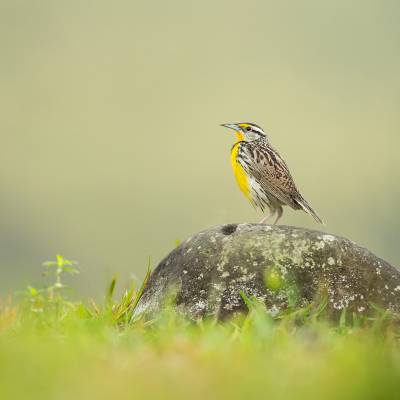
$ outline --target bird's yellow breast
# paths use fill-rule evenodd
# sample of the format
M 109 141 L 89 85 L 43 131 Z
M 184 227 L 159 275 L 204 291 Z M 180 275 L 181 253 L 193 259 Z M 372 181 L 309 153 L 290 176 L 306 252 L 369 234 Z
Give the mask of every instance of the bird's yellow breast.
M 250 188 L 247 175 L 245 171 L 239 162 L 238 163 L 237 157 L 240 141 L 233 146 L 231 153 L 231 162 L 234 174 L 236 178 L 238 184 L 240 188 L 244 195 L 248 198 L 250 198 Z

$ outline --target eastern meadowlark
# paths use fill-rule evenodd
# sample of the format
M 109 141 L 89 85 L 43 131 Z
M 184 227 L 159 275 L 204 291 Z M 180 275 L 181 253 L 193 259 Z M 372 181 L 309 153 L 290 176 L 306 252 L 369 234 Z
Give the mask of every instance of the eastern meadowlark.
M 254 206 L 261 208 L 262 212 L 267 207 L 271 213 L 259 222 L 264 223 L 276 214 L 275 225 L 281 217 L 283 212 L 282 205 L 287 205 L 294 209 L 301 209 L 308 213 L 319 223 L 324 224 L 321 219 L 302 196 L 297 189 L 293 179 L 285 162 L 274 148 L 270 145 L 266 134 L 260 126 L 250 123 L 222 124 L 222 126 L 232 129 L 236 132 L 237 141 L 233 146 L 231 150 L 231 160 L 234 173 L 238 184 L 241 190 Z

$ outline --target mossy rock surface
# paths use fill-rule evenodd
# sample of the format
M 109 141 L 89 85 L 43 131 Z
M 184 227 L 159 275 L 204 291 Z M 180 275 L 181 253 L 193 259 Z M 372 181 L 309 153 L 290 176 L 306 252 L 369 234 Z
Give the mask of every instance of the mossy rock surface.
M 269 313 L 276 314 L 288 308 L 294 309 L 306 306 L 313 302 L 326 301 L 326 314 L 333 319 L 338 319 L 345 307 L 349 314 L 369 315 L 377 306 L 382 309 L 400 313 L 400 273 L 396 268 L 350 240 L 323 232 L 288 226 L 275 226 L 256 224 L 231 224 L 214 227 L 192 236 L 171 252 L 158 266 L 152 274 L 141 299 L 135 311 L 135 315 L 145 312 L 156 312 L 161 309 L 169 293 L 175 291 L 177 307 L 192 319 L 213 316 L 223 319 L 239 312 L 246 312 L 247 308 L 241 296 L 241 290 L 249 297 L 255 297 L 264 302 Z

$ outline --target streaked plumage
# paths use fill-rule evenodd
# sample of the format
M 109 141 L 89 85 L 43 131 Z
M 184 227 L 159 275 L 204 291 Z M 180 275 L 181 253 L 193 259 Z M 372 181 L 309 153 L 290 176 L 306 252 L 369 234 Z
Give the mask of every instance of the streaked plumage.
M 269 216 L 260 222 L 265 222 L 267 218 L 277 214 L 274 224 L 279 220 L 283 212 L 282 206 L 287 205 L 294 209 L 302 209 L 309 214 L 319 223 L 323 223 L 321 219 L 301 195 L 296 187 L 285 161 L 281 158 L 279 154 L 269 143 L 266 135 L 262 129 L 258 125 L 247 123 L 240 123 L 238 124 L 224 124 L 223 126 L 233 129 L 236 131 L 238 141 L 233 145 L 231 153 L 231 159 L 233 170 L 239 186 L 242 191 L 254 206 L 260 208 L 263 212 L 267 207 L 270 212 Z

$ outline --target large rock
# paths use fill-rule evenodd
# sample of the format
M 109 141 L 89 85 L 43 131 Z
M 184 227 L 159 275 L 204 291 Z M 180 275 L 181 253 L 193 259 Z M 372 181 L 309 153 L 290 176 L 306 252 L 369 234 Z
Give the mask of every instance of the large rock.
M 156 312 L 161 308 L 168 293 L 175 290 L 177 307 L 192 319 L 212 315 L 222 319 L 235 313 L 248 310 L 240 294 L 241 290 L 249 297 L 256 297 L 264 302 L 270 313 L 275 314 L 288 308 L 302 307 L 314 302 L 327 301 L 326 311 L 328 316 L 334 319 L 338 318 L 345 307 L 350 315 L 357 313 L 365 316 L 377 307 L 398 313 L 400 309 L 400 272 L 388 263 L 348 239 L 318 231 L 286 226 L 274 226 L 255 224 L 232 224 L 219 226 L 201 232 L 188 239 L 168 255 L 153 272 L 135 311 L 135 315 L 145 312 Z

